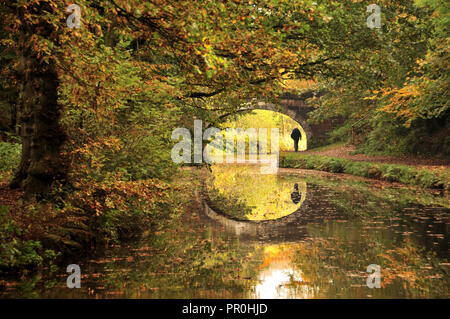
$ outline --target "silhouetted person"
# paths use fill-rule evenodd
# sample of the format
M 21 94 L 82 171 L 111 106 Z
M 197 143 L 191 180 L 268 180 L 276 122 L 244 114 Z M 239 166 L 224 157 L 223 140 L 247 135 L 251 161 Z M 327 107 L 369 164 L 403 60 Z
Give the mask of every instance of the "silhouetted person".
M 295 152 L 298 152 L 298 145 L 299 141 L 301 138 L 301 133 L 299 129 L 297 128 L 296 128 L 292 131 L 291 136 L 291 137 L 294 141 L 294 144 Z
M 294 185 L 294 192 L 291 193 L 291 200 L 292 200 L 294 204 L 298 204 L 301 200 L 301 196 L 298 190 L 298 185 L 296 182 Z

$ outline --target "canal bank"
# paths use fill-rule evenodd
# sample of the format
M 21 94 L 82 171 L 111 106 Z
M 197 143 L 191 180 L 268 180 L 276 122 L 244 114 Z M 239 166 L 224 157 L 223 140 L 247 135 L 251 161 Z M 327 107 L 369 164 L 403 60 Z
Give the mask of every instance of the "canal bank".
M 325 156 L 313 153 L 291 152 L 284 152 L 280 154 L 280 167 L 285 168 L 307 169 L 316 170 L 334 173 L 342 173 L 384 181 L 394 182 L 426 188 L 450 190 L 450 169 L 448 166 L 432 167 L 376 162 L 356 160 L 349 158 Z

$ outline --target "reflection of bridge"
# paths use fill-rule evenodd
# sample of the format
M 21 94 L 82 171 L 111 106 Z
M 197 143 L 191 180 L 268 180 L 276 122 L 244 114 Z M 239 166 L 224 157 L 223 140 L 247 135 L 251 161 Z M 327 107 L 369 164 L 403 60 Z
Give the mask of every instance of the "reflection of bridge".
M 346 216 L 336 211 L 320 208 L 320 198 L 314 198 L 314 192 L 307 192 L 306 184 L 301 193 L 302 201 L 299 208 L 294 212 L 278 219 L 262 220 L 246 220 L 233 217 L 220 210 L 210 199 L 208 195 L 205 186 L 201 196 L 203 210 L 206 216 L 218 223 L 224 226 L 227 230 L 243 239 L 252 240 L 274 242 L 286 242 L 297 241 L 307 236 L 306 228 L 306 224 L 322 222 L 325 220 L 346 219 Z
M 286 238 L 295 237 L 291 239 L 297 239 L 305 236 L 304 231 L 297 226 L 303 226 L 302 223 L 296 223 L 303 211 L 307 209 L 307 198 L 300 207 L 294 212 L 278 219 L 264 220 L 243 220 L 228 215 L 219 209 L 209 200 L 208 196 L 204 194 L 203 197 L 203 203 L 204 213 L 213 220 L 223 225 L 227 229 L 240 237 L 249 239 L 266 240 L 270 241 L 275 240 L 276 241 L 280 239 L 286 240 Z M 290 230 L 290 226 L 293 226 Z
M 253 100 L 247 103 L 246 106 L 237 111 L 239 112 L 243 112 L 256 109 L 269 110 L 285 114 L 300 124 L 305 132 L 309 147 L 319 144 L 324 139 L 327 137 L 327 133 L 337 125 L 339 120 L 327 120 L 317 124 L 311 124 L 306 121 L 309 119 L 308 113 L 314 110 L 314 107 L 309 106 L 306 102 L 306 100 L 315 96 L 320 97 L 325 93 L 319 92 L 309 91 L 299 95 L 287 94 L 280 96 L 278 103 L 270 103 L 263 101 Z M 229 116 L 229 114 L 221 116 L 224 117 Z

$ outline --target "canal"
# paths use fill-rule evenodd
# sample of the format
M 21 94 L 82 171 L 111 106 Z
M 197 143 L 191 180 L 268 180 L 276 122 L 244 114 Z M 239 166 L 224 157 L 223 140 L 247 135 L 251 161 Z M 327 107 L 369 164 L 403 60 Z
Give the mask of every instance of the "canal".
M 65 269 L 32 275 L 10 283 L 0 294 L 4 297 L 74 298 L 449 298 L 449 231 L 450 204 L 448 194 L 347 176 L 306 170 L 280 169 L 276 175 L 261 174 L 258 166 L 238 165 L 215 165 L 209 170 L 184 170 L 190 178 L 202 178 L 191 204 L 186 206 L 180 217 L 172 221 L 168 227 L 142 240 L 118 246 L 112 246 L 94 256 L 73 262 L 81 267 L 81 289 L 67 289 Z M 380 288 L 367 288 L 367 266 L 377 264 L 381 269 Z

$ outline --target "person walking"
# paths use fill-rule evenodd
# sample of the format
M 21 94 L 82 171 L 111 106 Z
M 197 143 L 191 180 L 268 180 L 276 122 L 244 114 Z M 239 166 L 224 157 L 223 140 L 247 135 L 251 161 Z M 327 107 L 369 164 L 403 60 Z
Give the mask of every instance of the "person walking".
M 298 152 L 298 148 L 299 140 L 302 138 L 300 130 L 298 128 L 294 128 L 294 129 L 291 134 L 291 138 L 294 140 L 294 144 L 295 152 Z

